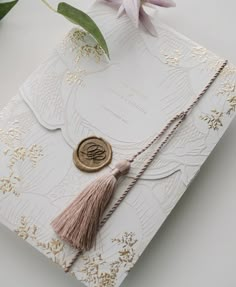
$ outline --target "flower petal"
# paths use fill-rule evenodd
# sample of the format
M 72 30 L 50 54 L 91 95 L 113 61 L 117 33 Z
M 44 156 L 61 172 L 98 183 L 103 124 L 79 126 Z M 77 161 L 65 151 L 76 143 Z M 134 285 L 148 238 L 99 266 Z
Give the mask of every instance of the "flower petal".
M 157 32 L 155 28 L 150 19 L 149 15 L 144 11 L 143 7 L 141 7 L 140 10 L 140 21 L 150 34 L 156 37 L 157 36 Z
M 117 15 L 118 18 L 122 16 L 125 12 L 125 9 L 123 4 L 122 4 L 119 9 Z
M 123 5 L 128 16 L 131 20 L 135 26 L 136 27 L 138 27 L 139 21 L 139 12 L 141 4 L 141 0 L 124 0 L 123 3 Z
M 175 7 L 176 5 L 176 3 L 172 0 L 148 0 L 149 3 L 162 7 L 168 8 L 171 7 Z

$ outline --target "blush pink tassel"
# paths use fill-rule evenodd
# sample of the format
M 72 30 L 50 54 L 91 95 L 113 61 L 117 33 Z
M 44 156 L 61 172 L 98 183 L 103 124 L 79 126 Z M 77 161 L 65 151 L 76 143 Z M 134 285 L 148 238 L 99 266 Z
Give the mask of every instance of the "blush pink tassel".
M 130 168 L 130 161 L 124 160 L 117 164 L 113 170 L 108 174 L 104 175 L 90 183 L 77 197 L 59 216 L 54 219 L 51 225 L 60 238 L 81 251 L 86 251 L 92 248 L 94 245 L 100 222 L 107 207 L 110 202 L 115 190 L 116 183 L 119 177 L 128 173 Z

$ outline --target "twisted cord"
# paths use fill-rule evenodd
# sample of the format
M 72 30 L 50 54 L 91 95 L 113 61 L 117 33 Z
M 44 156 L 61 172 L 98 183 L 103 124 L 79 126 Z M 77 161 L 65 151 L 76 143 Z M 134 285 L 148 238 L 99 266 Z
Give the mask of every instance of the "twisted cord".
M 166 132 L 172 125 L 175 121 L 183 116 L 183 114 L 186 114 L 187 115 L 200 100 L 205 94 L 209 89 L 221 73 L 223 69 L 224 69 L 228 62 L 226 59 L 221 66 L 202 91 L 195 99 L 185 111 L 175 116 L 170 120 L 159 134 L 153 138 L 154 139 L 150 142 L 135 154 L 134 155 L 129 161 L 132 163 L 136 158 L 144 152 L 156 142 L 159 138 L 163 136 Z
M 183 115 L 180 119 L 175 125 L 174 127 L 166 137 L 165 139 L 144 164 L 142 168 L 138 173 L 132 180 L 123 193 L 119 198 L 114 204 L 107 214 L 105 216 L 101 222 L 100 224 L 100 228 L 103 227 L 108 220 L 115 211 L 117 208 L 125 198 L 129 192 L 140 178 L 149 166 L 152 163 L 156 156 L 160 151 L 167 143 L 172 136 L 183 121 L 185 117 L 184 113 Z
M 140 155 L 147 150 L 159 139 L 170 129 L 173 124 L 177 121 L 177 122 L 171 130 L 166 136 L 166 137 L 152 154 L 144 164 L 142 168 L 138 173 L 132 180 L 123 193 L 104 217 L 99 226 L 99 230 L 103 227 L 126 197 L 130 191 L 153 161 L 162 148 L 167 144 L 186 117 L 205 94 L 209 89 L 224 69 L 228 62 L 226 59 L 221 66 L 205 87 L 202 91 L 183 113 L 178 114 L 171 119 L 161 131 L 161 132 L 154 137 L 148 144 L 135 154 L 129 161 L 131 163 Z M 64 270 L 69 273 L 70 269 L 82 253 L 82 251 L 78 250 L 75 255 Z

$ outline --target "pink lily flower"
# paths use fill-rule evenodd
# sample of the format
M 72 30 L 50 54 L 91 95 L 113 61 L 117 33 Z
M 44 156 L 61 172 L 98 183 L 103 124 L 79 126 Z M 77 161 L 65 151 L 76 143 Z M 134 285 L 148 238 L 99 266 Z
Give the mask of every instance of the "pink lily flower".
M 150 19 L 150 17 L 146 12 L 143 7 L 145 6 L 154 8 L 152 7 L 158 6 L 167 8 L 176 6 L 175 2 L 172 0 L 106 0 L 106 1 L 118 6 L 119 8 L 118 13 L 118 17 L 119 17 L 125 13 L 126 13 L 136 27 L 138 27 L 140 21 L 148 31 L 148 32 L 154 36 L 158 35 Z

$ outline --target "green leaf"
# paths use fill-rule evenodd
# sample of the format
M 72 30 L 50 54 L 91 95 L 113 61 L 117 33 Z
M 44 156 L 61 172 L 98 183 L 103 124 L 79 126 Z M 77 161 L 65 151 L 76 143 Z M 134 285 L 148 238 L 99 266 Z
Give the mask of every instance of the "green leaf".
M 13 8 L 18 1 L 19 0 L 14 1 L 1 3 L 0 4 L 0 20 Z
M 107 45 L 105 40 L 100 30 L 96 24 L 87 14 L 82 11 L 75 8 L 67 3 L 62 2 L 58 4 L 57 12 L 65 17 L 70 21 L 75 24 L 80 26 L 85 30 L 92 35 L 104 51 L 109 58 L 109 53 Z

